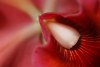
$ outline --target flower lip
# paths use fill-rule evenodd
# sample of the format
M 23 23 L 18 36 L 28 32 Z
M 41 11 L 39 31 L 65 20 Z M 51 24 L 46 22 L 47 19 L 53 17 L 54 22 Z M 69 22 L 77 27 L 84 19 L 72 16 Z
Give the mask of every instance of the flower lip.
M 62 23 L 58 22 L 60 18 L 64 18 L 58 15 L 53 14 L 49 14 L 45 13 L 47 14 L 42 15 L 42 21 L 47 31 L 47 33 L 50 33 L 59 44 L 65 48 L 70 49 L 74 46 L 75 46 L 77 42 L 78 42 L 80 37 L 80 33 L 75 29 L 68 24 L 69 25 L 66 25 Z

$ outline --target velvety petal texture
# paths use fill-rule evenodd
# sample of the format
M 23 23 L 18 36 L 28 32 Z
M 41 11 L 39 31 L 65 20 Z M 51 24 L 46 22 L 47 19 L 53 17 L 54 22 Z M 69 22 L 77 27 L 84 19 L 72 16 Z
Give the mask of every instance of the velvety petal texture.
M 88 67 L 86 66 L 94 67 L 98 67 L 100 62 L 99 59 L 100 61 L 100 53 L 99 55 L 100 47 L 100 34 L 99 30 L 100 32 L 99 23 L 100 23 L 98 19 L 97 14 L 99 14 L 100 11 L 98 11 L 100 6 L 99 4 L 99 0 L 94 1 L 96 2 L 92 1 L 86 1 L 80 0 L 81 5 L 82 9 L 81 8 L 81 13 L 80 13 L 76 15 L 73 14 L 72 16 L 70 15 L 67 16 L 69 17 L 62 17 L 58 15 L 54 15 L 53 13 L 49 13 L 42 15 L 42 20 L 48 20 L 49 17 L 50 20 L 48 22 L 50 21 L 51 23 L 52 19 L 54 19 L 59 23 L 60 23 L 71 26 L 78 30 L 80 32 L 81 36 L 80 40 L 79 41 L 76 45 L 76 46 L 69 50 L 61 46 L 60 46 L 58 42 L 53 43 L 55 45 L 58 47 L 59 45 L 59 49 L 58 51 L 61 57 L 64 56 L 62 57 L 66 59 L 65 60 L 61 62 L 65 63 L 65 67 Z M 47 36 L 47 33 L 51 35 L 49 36 L 48 37 L 49 39 L 50 37 L 51 42 L 53 42 L 53 39 L 55 40 L 55 39 L 54 37 L 52 40 L 52 34 L 51 34 L 49 33 L 51 32 L 45 29 L 47 29 L 46 24 L 48 23 L 44 23 L 44 21 L 43 21 L 41 22 L 40 22 L 42 27 L 44 36 Z M 98 6 L 94 7 L 97 3 L 98 1 Z M 90 8 L 92 6 L 95 8 Z M 96 10 L 97 12 L 94 11 Z M 59 20 L 58 18 L 59 16 Z M 45 38 L 47 39 L 47 37 Z M 41 17 L 40 18 L 41 20 Z
M 27 27 L 28 25 L 33 24 L 31 17 L 22 11 L 9 5 L 2 3 L 0 3 L 0 67 L 11 67 L 12 63 L 10 62 L 14 62 L 13 59 L 15 59 L 16 53 L 16 51 L 21 52 L 19 51 L 18 51 L 18 47 L 19 49 L 21 45 L 25 46 L 25 43 L 23 44 L 22 45 L 20 41 L 19 43 L 19 40 L 24 38 L 25 36 L 26 38 L 25 32 L 23 36 L 22 33 L 23 35 L 23 31 L 22 29 Z M 15 45 L 15 43 L 17 44 L 19 45 Z M 20 32 L 20 33 L 18 32 L 19 30 Z M 27 40 L 29 40 L 28 38 Z M 21 55 L 20 53 L 19 55 Z
M 46 2 L 46 0 L 1 0 L 0 3 L 0 67 L 100 67 L 100 43 L 100 0 L 58 0 L 56 1 L 57 5 L 55 5 L 56 10 L 53 12 L 51 12 L 41 13 L 44 12 L 44 6 Z M 76 30 L 80 35 L 80 37 L 77 43 L 70 49 L 68 49 L 61 45 L 55 38 L 52 34 L 47 25 L 50 21 L 51 22 L 54 21 L 57 23 L 69 26 Z M 33 23 L 36 18 L 40 19 L 39 20 L 35 22 L 39 22 L 42 30 L 42 35 L 40 32 L 40 35 L 34 36 L 33 35 L 37 28 L 36 27 L 34 31 L 34 25 L 31 29 L 31 27 Z M 4 46 L 7 45 L 4 49 L 2 50 L 1 46 Z M 45 43 L 41 41 L 44 39 L 46 41 Z M 7 44 L 9 44 L 9 40 L 11 40 L 10 45 L 8 45 Z M 37 10 L 38 8 L 40 11 L 40 12 Z M 15 37 L 14 39 L 12 38 Z M 14 45 L 17 44 L 16 46 Z
M 100 57 L 100 53 L 99 55 L 100 47 L 99 49 L 100 45 L 99 47 L 100 41 L 100 40 L 99 36 L 100 38 L 99 31 L 95 31 L 98 30 L 95 28 L 97 27 L 91 24 L 91 27 L 89 28 L 82 26 L 84 27 L 77 25 L 79 26 L 75 26 L 76 23 L 74 23 L 70 21 L 69 22 L 67 18 L 66 20 L 63 18 L 65 20 L 66 21 L 64 21 L 60 20 L 60 18 L 62 18 L 62 17 L 57 16 L 57 17 L 56 17 L 52 16 L 52 13 L 51 15 L 52 17 L 50 18 L 53 18 L 58 19 L 56 18 L 59 17 L 60 21 L 57 22 L 61 22 L 61 21 L 63 22 L 62 23 L 66 22 L 65 23 L 67 26 L 68 24 L 72 26 L 78 30 L 79 30 L 79 31 L 81 35 L 81 37 L 79 41 L 76 45 L 76 46 L 69 50 L 59 45 L 60 44 L 56 42 L 52 44 L 56 45 L 54 44 L 56 44 L 57 48 L 59 46 L 58 50 L 60 55 L 64 57 L 66 59 L 62 62 L 67 64 L 64 66 L 73 67 L 81 67 L 79 66 L 84 67 L 91 66 L 95 67 L 93 66 L 98 66 L 98 64 L 100 61 L 98 60 Z M 51 39 L 51 43 L 55 38 L 52 39 L 52 36 L 49 35 L 50 33 L 49 31 L 49 33 L 44 31 L 43 33 L 45 37 L 46 35 L 47 37 L 47 34 L 48 33 L 48 35 L 49 39 L 51 37 L 50 41 Z M 46 14 L 45 16 L 44 14 L 44 17 L 41 18 L 47 19 L 48 19 L 47 17 L 45 18 L 46 15 L 48 16 L 50 19 L 49 15 L 50 17 L 50 14 Z M 46 30 L 44 27 L 43 27 L 41 27 L 45 29 L 42 30 Z M 94 31 L 93 29 L 94 27 Z M 47 38 L 46 36 L 46 40 Z M 49 45 L 51 45 L 50 43 Z M 42 25 L 43 26 L 43 23 Z

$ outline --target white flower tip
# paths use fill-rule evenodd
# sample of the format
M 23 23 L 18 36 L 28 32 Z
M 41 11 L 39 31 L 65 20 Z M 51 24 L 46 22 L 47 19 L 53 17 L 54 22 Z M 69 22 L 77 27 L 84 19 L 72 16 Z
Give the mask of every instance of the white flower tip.
M 54 23 L 50 22 L 52 23 L 48 23 L 48 27 L 50 31 L 53 36 L 57 41 L 59 44 L 65 48 L 70 49 L 74 46 L 75 46 L 78 41 L 80 37 L 80 36 L 79 32 L 75 29 L 69 26 L 61 25 L 63 24 Z

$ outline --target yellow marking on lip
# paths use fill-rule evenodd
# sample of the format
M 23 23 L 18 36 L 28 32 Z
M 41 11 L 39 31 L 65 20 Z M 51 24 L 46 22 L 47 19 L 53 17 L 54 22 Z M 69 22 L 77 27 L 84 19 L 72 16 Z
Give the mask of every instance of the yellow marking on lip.
M 53 18 L 49 19 L 43 19 L 43 22 L 47 24 L 48 23 L 50 22 L 54 22 L 57 21 Z

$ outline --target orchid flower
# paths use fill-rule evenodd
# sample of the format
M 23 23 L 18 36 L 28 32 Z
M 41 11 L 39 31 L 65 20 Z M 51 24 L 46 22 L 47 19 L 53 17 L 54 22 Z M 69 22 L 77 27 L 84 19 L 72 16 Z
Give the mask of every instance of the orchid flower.
M 100 11 L 100 0 L 0 0 L 0 67 L 89 67 L 99 67 L 100 59 Z

